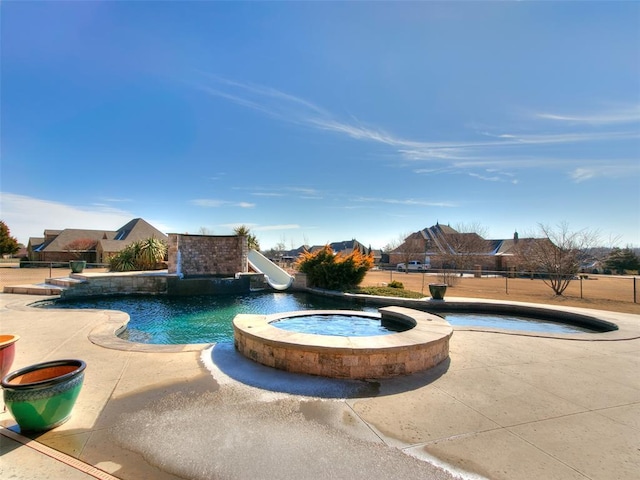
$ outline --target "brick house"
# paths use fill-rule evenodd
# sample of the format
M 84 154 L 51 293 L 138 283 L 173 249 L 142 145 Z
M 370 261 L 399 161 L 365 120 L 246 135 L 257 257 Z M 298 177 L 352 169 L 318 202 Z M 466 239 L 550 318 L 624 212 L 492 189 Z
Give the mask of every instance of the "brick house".
M 430 264 L 434 269 L 446 268 L 469 269 L 479 266 L 486 270 L 504 271 L 517 266 L 518 260 L 516 253 L 517 249 L 532 242 L 548 241 L 548 239 L 536 239 L 532 238 L 520 239 L 516 231 L 513 238 L 487 240 L 475 233 L 461 233 L 451 227 L 437 223 L 437 224 L 409 235 L 401 245 L 389 252 L 389 264 L 394 265 L 413 260 Z
M 79 258 L 91 263 L 107 263 L 111 257 L 133 242 L 153 237 L 167 241 L 168 236 L 140 218 L 132 220 L 117 230 L 96 230 L 80 229 L 44 230 L 44 237 L 30 237 L 27 248 L 27 255 L 30 261 L 63 262 Z

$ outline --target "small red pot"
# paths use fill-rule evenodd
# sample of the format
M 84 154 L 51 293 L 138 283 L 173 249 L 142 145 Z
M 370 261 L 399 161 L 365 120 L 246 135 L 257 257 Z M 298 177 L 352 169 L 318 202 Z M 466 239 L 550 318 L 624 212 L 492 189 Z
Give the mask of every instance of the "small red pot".
M 10 370 L 14 360 L 15 354 L 15 343 L 21 338 L 17 335 L 5 334 L 0 334 L 0 378 L 4 378 L 4 377 Z

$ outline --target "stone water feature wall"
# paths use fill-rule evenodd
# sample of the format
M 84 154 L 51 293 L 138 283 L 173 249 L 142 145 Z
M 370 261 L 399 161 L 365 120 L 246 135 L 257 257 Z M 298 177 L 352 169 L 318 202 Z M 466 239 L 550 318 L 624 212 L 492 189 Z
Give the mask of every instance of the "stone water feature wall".
M 168 273 L 180 275 L 184 277 L 213 276 L 225 276 L 232 277 L 239 273 L 248 272 L 248 243 L 246 237 L 234 235 L 224 236 L 180 234 L 169 234 L 168 245 Z
M 71 278 L 82 281 L 62 291 L 61 296 L 66 299 L 69 298 L 114 295 L 146 294 L 150 295 L 165 294 L 168 292 L 168 279 L 166 275 L 155 272 L 144 273 L 136 272 L 131 273 L 120 273 L 80 274 L 72 274 Z

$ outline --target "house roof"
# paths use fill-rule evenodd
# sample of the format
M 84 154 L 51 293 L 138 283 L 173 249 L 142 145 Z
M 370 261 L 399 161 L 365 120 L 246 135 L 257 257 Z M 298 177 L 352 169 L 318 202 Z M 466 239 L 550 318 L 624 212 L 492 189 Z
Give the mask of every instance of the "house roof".
M 112 240 L 104 239 L 99 241 L 96 247 L 96 250 L 106 252 L 114 253 L 119 252 L 125 248 L 128 244 L 127 242 L 119 240 Z
M 94 240 L 96 244 L 99 242 L 109 242 L 107 243 L 102 243 L 101 248 L 105 251 L 115 252 L 121 250 L 126 244 L 152 237 L 167 240 L 167 235 L 161 232 L 140 217 L 132 220 L 117 230 L 100 230 L 78 229 L 50 230 L 45 230 L 45 238 L 40 241 L 37 251 L 55 252 L 66 251 L 69 244 L 75 241 L 87 239 Z M 46 239 L 57 233 L 50 241 L 46 242 Z M 34 246 L 32 240 L 36 240 L 35 236 L 30 242 Z M 112 242 L 122 242 L 120 245 Z
M 154 227 L 143 219 L 142 218 L 138 218 L 132 220 L 119 229 L 114 240 L 125 240 L 129 243 L 153 237 L 158 239 L 167 240 L 168 236 Z
M 56 252 L 69 250 L 67 246 L 73 242 L 86 239 L 95 241 L 96 243 L 103 238 L 113 238 L 116 233 L 112 231 L 77 229 L 66 229 L 45 245 L 40 251 Z
M 520 242 L 521 245 L 546 239 L 524 238 L 519 238 L 516 232 L 513 238 L 505 239 L 497 239 L 485 240 L 475 232 L 459 232 L 451 227 L 437 223 L 437 224 L 414 233 L 407 236 L 404 243 L 391 252 L 402 252 L 406 242 L 414 240 L 419 236 L 428 242 L 427 247 L 428 251 L 426 253 L 430 255 L 437 255 L 443 252 L 455 253 L 456 249 L 456 244 L 472 245 L 478 248 L 477 254 L 490 255 L 513 255 L 515 246 Z

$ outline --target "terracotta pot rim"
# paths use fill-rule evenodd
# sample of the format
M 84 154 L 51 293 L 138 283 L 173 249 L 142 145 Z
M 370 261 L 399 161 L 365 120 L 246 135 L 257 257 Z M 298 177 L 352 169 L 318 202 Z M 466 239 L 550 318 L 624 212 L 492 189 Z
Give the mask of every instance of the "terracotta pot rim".
M 86 369 L 86 364 L 83 360 L 75 359 L 64 359 L 60 360 L 49 361 L 31 365 L 14 371 L 9 373 L 2 379 L 1 384 L 2 388 L 9 390 L 34 390 L 62 383 L 82 373 Z M 15 378 L 38 370 L 61 366 L 77 366 L 74 370 L 65 374 L 42 380 L 33 382 L 17 384 L 10 382 Z
M 16 342 L 20 339 L 20 335 L 8 334 L 1 334 L 0 337 L 0 349 L 11 345 Z M 3 338 L 8 337 L 6 340 Z

